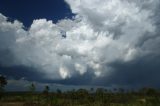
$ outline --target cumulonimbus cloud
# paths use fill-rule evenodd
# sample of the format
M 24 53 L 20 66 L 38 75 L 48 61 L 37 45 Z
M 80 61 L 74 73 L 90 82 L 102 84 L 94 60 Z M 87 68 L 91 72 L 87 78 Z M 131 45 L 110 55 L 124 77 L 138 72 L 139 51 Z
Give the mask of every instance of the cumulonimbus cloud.
M 16 20 L 13 22 L 9 22 L 6 16 L 0 14 L 0 56 L 1 54 L 0 62 L 3 66 L 7 66 L 22 65 L 35 68 L 41 72 L 44 73 L 44 77 L 51 79 L 65 79 L 70 78 L 76 75 L 82 75 L 89 71 L 95 75 L 94 77 L 102 77 L 111 75 L 114 68 L 109 64 L 116 61 L 128 62 L 141 57 L 153 53 L 151 43 L 156 45 L 160 41 L 154 42 L 151 38 L 157 37 L 157 27 L 153 17 L 155 14 L 156 9 L 159 2 L 158 0 L 139 1 L 139 0 L 75 0 L 66 0 L 75 16 L 73 19 L 66 19 L 60 20 L 56 23 L 54 23 L 45 19 L 35 19 L 32 24 L 28 30 L 24 30 L 22 23 Z M 156 53 L 160 54 L 158 51 Z

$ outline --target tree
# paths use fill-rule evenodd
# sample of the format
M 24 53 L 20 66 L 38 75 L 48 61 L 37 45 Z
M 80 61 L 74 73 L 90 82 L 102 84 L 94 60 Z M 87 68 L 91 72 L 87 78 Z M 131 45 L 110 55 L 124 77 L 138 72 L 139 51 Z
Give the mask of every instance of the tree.
M 125 89 L 121 88 L 119 88 L 119 93 L 124 93 L 125 91 Z
M 49 89 L 50 89 L 48 85 L 46 85 L 43 91 L 43 94 L 45 98 L 46 102 L 48 102 L 49 98 Z
M 48 85 L 45 87 L 45 88 L 48 93 L 50 89 Z
M 48 94 L 50 89 L 48 85 L 46 85 L 44 90 L 43 93 Z
M 0 100 L 3 95 L 3 93 L 5 85 L 7 85 L 7 81 L 5 77 L 2 75 L 0 75 Z
M 95 94 L 96 92 L 96 96 L 100 99 L 102 100 L 104 96 L 105 92 L 103 88 L 97 88 Z
M 141 89 L 140 88 L 139 93 L 146 95 L 153 95 L 157 94 L 157 90 L 153 88 L 146 87 Z
M 31 93 L 35 92 L 36 88 L 34 84 L 32 83 L 29 87 L 29 89 Z
M 96 90 L 96 94 L 99 95 L 103 95 L 105 92 L 106 91 L 102 88 L 97 88 Z
M 7 85 L 7 81 L 5 77 L 2 75 L 0 75 L 0 91 L 2 92 L 4 89 L 5 85 Z
M 88 92 L 86 89 L 78 89 L 77 91 L 78 97 L 82 98 L 86 98 L 84 97 L 88 96 L 89 93 Z
M 57 89 L 57 93 L 60 94 L 63 92 L 59 89 Z
M 94 92 L 94 88 L 90 88 L 90 92 L 93 93 Z

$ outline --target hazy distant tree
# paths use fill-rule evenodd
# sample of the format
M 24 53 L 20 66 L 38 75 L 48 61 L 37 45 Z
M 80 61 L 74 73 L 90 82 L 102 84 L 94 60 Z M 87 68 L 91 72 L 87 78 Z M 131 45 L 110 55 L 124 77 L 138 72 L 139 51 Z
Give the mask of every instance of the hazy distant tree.
M 84 103 L 88 103 L 88 99 L 89 95 L 88 90 L 84 89 L 78 89 L 76 92 L 77 99 L 83 104 Z
M 106 91 L 102 88 L 97 88 L 96 90 L 96 94 L 100 95 L 104 94 L 104 91 Z
M 108 93 L 108 89 L 104 89 L 104 92 L 107 93 Z
M 95 94 L 96 92 L 96 99 L 102 102 L 106 101 L 105 98 L 105 89 L 103 88 L 97 88 Z M 108 91 L 107 90 L 107 92 L 108 92 Z
M 46 97 L 47 96 L 49 95 L 49 91 L 50 89 L 48 85 L 46 85 L 43 91 L 43 93 Z
M 119 88 L 119 93 L 124 93 L 126 91 L 122 88 Z
M 95 92 L 94 91 L 94 88 L 90 88 L 91 93 Z
M 7 85 L 7 81 L 5 77 L 2 75 L 0 75 L 0 90 L 1 92 L 5 90 L 4 89 L 5 85 Z
M 31 93 L 35 92 L 36 88 L 34 84 L 33 83 L 29 86 L 29 90 Z
M 140 88 L 139 93 L 147 95 L 153 95 L 157 94 L 157 90 L 153 88 L 148 88 L 146 87 L 141 89 Z
M 48 85 L 46 85 L 43 91 L 44 96 L 45 98 L 44 99 L 46 103 L 49 103 L 50 98 L 51 99 L 49 95 L 49 91 L 50 89 Z M 51 100 L 50 103 L 51 104 L 52 104 Z
M 113 91 L 116 92 L 117 92 L 117 88 L 113 88 Z
M 57 93 L 60 94 L 63 92 L 59 89 L 57 89 Z
M 29 97 L 31 97 L 27 99 L 31 102 L 29 103 L 33 103 L 35 100 L 35 95 L 34 94 L 36 90 L 36 87 L 34 83 L 31 83 L 29 86 Z
M 0 75 L 0 100 L 3 95 L 3 93 L 5 85 L 7 85 L 7 81 L 5 77 L 2 75 Z
M 79 89 L 78 88 L 77 93 L 79 97 L 84 97 L 88 95 L 88 91 L 85 89 Z
M 48 95 L 50 89 L 48 85 L 46 85 L 44 91 L 42 92 Z

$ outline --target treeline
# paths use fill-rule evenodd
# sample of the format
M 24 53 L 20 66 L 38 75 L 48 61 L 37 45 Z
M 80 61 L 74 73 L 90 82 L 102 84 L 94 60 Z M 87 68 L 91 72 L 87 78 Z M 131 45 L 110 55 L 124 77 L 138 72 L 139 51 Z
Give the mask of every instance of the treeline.
M 117 91 L 112 91 L 101 88 L 93 89 L 92 87 L 90 90 L 82 89 L 67 91 L 63 92 L 59 89 L 58 88 L 56 92 L 50 92 L 49 93 L 48 88 L 44 87 L 45 88 L 44 91 L 40 92 L 32 91 L 31 90 L 26 92 L 5 92 L 2 98 L 0 103 L 13 102 L 18 102 L 23 103 L 23 106 L 159 106 L 160 104 L 160 95 L 159 91 L 152 88 L 145 88 L 135 92 L 136 91 L 129 91 L 131 92 L 124 91 L 121 89 L 120 89 Z
M 160 92 L 158 89 L 150 88 L 146 87 L 139 90 L 133 91 L 135 90 L 126 90 L 122 88 L 107 89 L 101 88 L 90 88 L 90 90 L 83 89 L 79 89 L 75 90 L 75 89 L 69 91 L 65 91 L 65 92 L 58 89 L 54 92 L 51 92 L 49 86 L 44 86 L 44 87 L 43 91 L 39 92 L 36 91 L 36 86 L 33 82 L 28 87 L 28 91 L 24 92 L 4 92 L 4 87 L 7 83 L 5 77 L 1 78 L 0 76 L 0 80 L 3 79 L 3 81 L 0 81 L 0 86 L 3 90 L 1 91 L 0 106 L 6 106 L 5 103 L 12 103 L 12 102 L 16 103 L 21 103 L 21 105 L 16 104 L 18 105 L 16 106 L 160 106 Z

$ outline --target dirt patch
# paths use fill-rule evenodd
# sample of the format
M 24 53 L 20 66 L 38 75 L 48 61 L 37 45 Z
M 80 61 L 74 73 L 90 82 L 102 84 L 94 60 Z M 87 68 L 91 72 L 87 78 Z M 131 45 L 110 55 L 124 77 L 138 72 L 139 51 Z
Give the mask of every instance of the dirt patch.
M 18 102 L 13 102 L 9 103 L 0 103 L 0 106 L 24 106 L 24 103 Z

